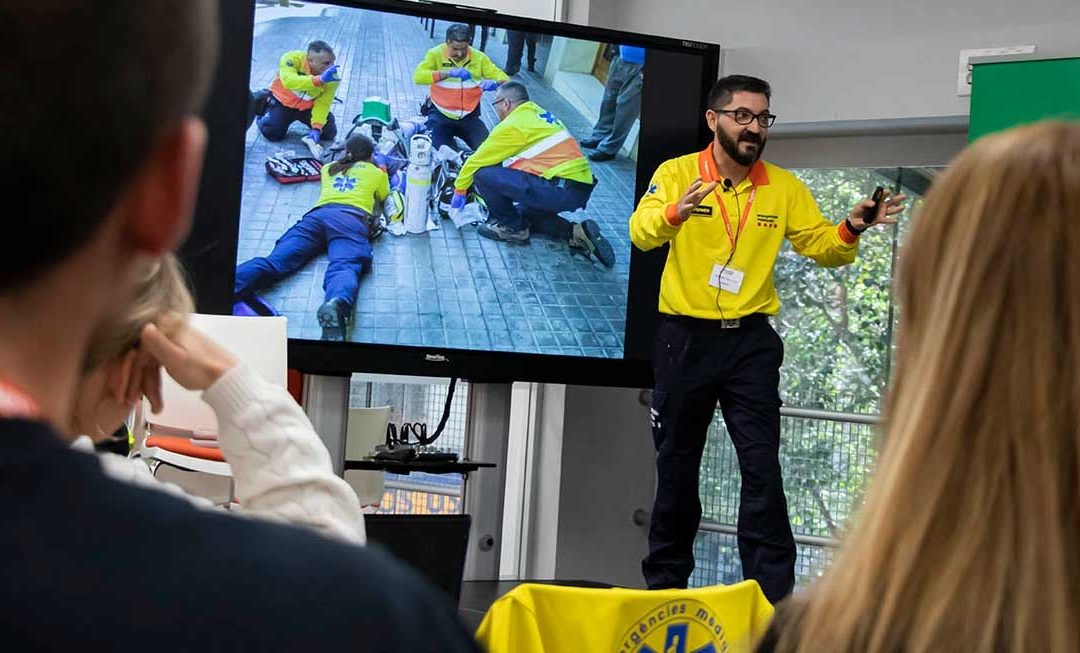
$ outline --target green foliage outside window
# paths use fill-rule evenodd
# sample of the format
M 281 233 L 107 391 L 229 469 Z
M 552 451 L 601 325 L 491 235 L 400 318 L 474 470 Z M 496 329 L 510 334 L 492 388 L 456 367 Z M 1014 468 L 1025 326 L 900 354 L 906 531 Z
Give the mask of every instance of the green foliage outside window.
M 774 323 L 785 344 L 785 359 L 781 374 L 781 396 L 786 407 L 822 410 L 876 417 L 889 379 L 894 331 L 899 315 L 890 295 L 897 251 L 911 221 L 916 218 L 928 175 L 925 170 L 816 169 L 792 171 L 809 186 L 825 218 L 838 223 L 879 184 L 895 191 L 898 177 L 909 199 L 900 224 L 895 227 L 875 227 L 862 236 L 857 259 L 852 265 L 827 270 L 799 255 L 786 242 L 775 265 L 775 281 L 783 305 Z M 794 533 L 827 538 L 838 538 L 856 506 L 874 460 L 874 427 L 870 424 L 786 416 L 782 420 L 781 461 Z M 735 454 L 718 411 L 712 424 L 701 469 L 700 488 L 704 520 L 736 525 L 740 481 Z M 699 565 L 691 584 L 738 582 L 741 578 L 735 537 L 701 532 L 695 549 Z M 800 546 L 800 581 L 817 574 L 830 557 L 828 549 L 807 556 L 807 547 Z

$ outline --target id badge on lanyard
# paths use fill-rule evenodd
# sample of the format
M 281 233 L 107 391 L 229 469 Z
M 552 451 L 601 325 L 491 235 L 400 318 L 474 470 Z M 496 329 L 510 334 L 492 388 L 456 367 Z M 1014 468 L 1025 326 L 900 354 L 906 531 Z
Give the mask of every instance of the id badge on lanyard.
M 732 294 L 738 294 L 743 282 L 744 272 L 715 262 L 708 282 L 710 286 Z M 738 241 L 752 211 L 752 207 L 756 196 L 756 187 L 752 187 L 751 191 L 739 223 L 733 234 L 731 224 L 722 195 L 717 194 L 717 198 L 724 224 L 731 246 L 731 252 L 729 256 L 733 258 L 737 247 Z

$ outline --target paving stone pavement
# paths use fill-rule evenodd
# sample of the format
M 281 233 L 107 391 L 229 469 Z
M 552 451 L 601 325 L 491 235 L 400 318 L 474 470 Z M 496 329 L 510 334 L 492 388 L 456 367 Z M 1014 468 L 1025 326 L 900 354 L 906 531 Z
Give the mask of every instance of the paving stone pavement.
M 481 239 L 472 225 L 459 230 L 446 220 L 439 231 L 396 237 L 386 234 L 375 242 L 373 269 L 362 276 L 352 339 L 359 342 L 605 357 L 622 357 L 630 245 L 627 223 L 633 207 L 635 163 L 622 158 L 591 166 L 599 182 L 586 209 L 565 216 L 576 222 L 588 217 L 597 221 L 615 249 L 617 262 L 612 270 L 569 251 L 566 243 L 535 235 L 526 247 Z M 322 16 L 281 18 L 256 24 L 250 87 L 266 88 L 274 77 L 281 53 L 302 48 L 313 39 L 323 39 L 334 47 L 344 75 L 332 110 L 343 136 L 366 96 L 388 97 L 397 118 L 415 116 L 428 88 L 412 84 L 412 71 L 426 50 L 442 40 L 447 23 L 437 22 L 433 40 L 418 18 L 363 10 L 329 8 Z M 299 140 L 308 128 L 297 122 L 284 142 L 269 143 L 254 126 L 248 131 L 237 262 L 269 254 L 277 238 L 315 203 L 319 193 L 318 183 L 279 185 L 265 173 L 265 158 L 283 149 L 303 155 L 307 150 Z M 317 339 L 321 333 L 315 313 L 323 301 L 322 281 L 327 265 L 326 255 L 316 258 L 295 276 L 260 294 L 289 319 L 289 337 Z M 523 71 L 515 77 L 527 85 L 533 100 L 559 117 L 579 140 L 588 136 L 592 125 L 536 74 Z M 489 38 L 486 51 L 499 67 L 506 63 L 502 29 Z M 489 126 L 497 122 L 487 93 L 481 111 Z M 546 55 L 547 43 L 540 47 L 541 64 Z

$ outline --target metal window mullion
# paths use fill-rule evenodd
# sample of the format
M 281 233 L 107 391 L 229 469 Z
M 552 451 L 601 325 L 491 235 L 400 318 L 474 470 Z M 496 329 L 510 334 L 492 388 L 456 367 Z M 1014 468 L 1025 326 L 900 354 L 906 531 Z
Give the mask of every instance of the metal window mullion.
M 780 411 L 781 417 L 801 418 L 835 422 L 875 425 L 880 421 L 880 415 L 848 413 L 815 409 L 787 407 L 781 407 Z
M 796 544 L 821 547 L 836 548 L 840 545 L 837 539 L 795 533 L 794 538 Z M 738 536 L 738 530 L 735 525 L 727 524 L 706 520 L 701 520 L 698 530 Z

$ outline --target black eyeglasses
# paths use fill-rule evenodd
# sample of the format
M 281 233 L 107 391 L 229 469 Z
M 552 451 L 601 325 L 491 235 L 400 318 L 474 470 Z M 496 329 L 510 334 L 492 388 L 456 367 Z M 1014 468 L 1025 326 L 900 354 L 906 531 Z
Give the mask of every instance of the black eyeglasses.
M 714 112 L 730 115 L 737 124 L 742 125 L 748 125 L 756 119 L 759 125 L 763 128 L 769 128 L 775 123 L 777 116 L 766 111 L 756 114 L 746 109 L 727 110 L 714 108 Z
M 492 107 L 497 107 L 498 105 L 509 101 L 508 98 L 500 98 L 502 99 L 497 99 L 493 101 L 490 103 Z

